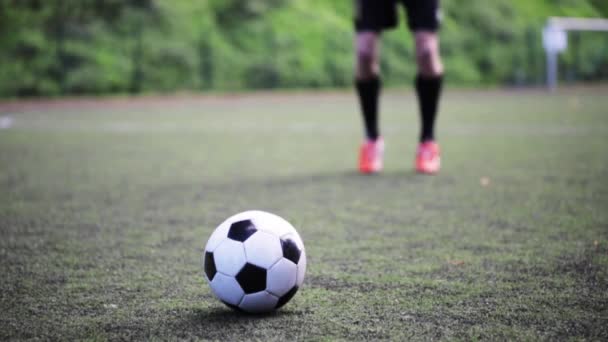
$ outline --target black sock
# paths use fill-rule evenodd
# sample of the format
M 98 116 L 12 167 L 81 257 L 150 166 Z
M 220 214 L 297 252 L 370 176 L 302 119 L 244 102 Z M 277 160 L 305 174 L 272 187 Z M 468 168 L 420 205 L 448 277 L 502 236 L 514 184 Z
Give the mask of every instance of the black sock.
M 421 127 L 420 142 L 422 142 L 435 139 L 434 134 L 434 126 L 437 113 L 442 84 L 443 76 L 433 77 L 426 77 L 419 75 L 416 77 L 415 84 L 416 90 L 419 103 L 421 120 Z
M 380 78 L 376 76 L 370 79 L 364 80 L 356 80 L 356 87 L 359 98 L 365 126 L 366 135 L 368 139 L 375 140 L 379 137 L 378 120 L 378 102 L 381 86 Z

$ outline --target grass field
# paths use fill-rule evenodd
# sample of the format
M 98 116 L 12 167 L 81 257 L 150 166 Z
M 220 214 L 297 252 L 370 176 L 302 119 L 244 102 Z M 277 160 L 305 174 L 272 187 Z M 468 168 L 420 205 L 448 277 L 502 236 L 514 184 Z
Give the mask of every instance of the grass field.
M 157 339 L 262 340 L 368 340 L 387 339 L 536 340 L 608 340 L 608 87 L 566 89 L 552 95 L 539 91 L 455 91 L 446 93 L 439 122 L 444 168 L 438 177 L 419 176 L 411 171 L 418 125 L 415 100 L 409 92 L 390 91 L 383 99 L 382 125 L 387 143 L 386 171 L 378 176 L 359 176 L 355 171 L 356 151 L 362 131 L 355 99 L 351 93 L 303 94 L 255 94 L 234 96 L 153 98 L 0 103 L 5 129 L 0 130 L 0 340 L 26 339 L 75 340 Z M 211 231 L 225 218 L 237 212 L 252 208 L 275 212 L 292 222 L 306 242 L 308 270 L 304 286 L 292 301 L 277 313 L 260 317 L 237 314 L 214 299 L 202 275 L 200 255 Z

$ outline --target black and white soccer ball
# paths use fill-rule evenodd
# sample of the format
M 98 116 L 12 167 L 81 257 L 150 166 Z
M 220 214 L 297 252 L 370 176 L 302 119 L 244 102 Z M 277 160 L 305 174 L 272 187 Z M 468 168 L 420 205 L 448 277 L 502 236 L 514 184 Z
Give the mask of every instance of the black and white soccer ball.
M 203 257 L 203 265 L 205 276 L 218 299 L 231 308 L 251 313 L 264 313 L 280 308 L 291 299 L 302 285 L 306 269 L 306 255 L 303 243 L 295 228 L 288 222 L 279 216 L 261 211 L 247 211 L 232 216 L 219 225 L 208 240 Z

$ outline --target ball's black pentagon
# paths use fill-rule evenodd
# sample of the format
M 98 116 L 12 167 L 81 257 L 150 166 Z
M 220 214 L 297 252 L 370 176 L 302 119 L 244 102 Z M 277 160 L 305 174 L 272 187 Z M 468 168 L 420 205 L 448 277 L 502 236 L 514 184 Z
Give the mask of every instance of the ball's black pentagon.
M 283 255 L 283 257 L 291 261 L 296 264 L 298 263 L 301 255 L 301 251 L 293 240 L 288 238 L 289 239 L 281 239 L 281 244 Z
M 210 281 L 212 281 L 214 277 L 217 272 L 213 254 L 212 252 L 205 252 L 204 263 L 204 271 Z
M 239 272 L 236 276 L 237 281 L 245 293 L 245 294 L 249 294 L 265 290 L 266 288 L 266 281 L 267 273 L 266 269 L 247 263 Z
M 228 238 L 237 241 L 243 242 L 247 240 L 250 236 L 254 234 L 257 230 L 255 226 L 251 220 L 244 220 L 238 221 L 233 223 L 229 229 Z
M 279 298 L 279 299 L 276 305 L 276 309 L 277 309 L 283 306 L 288 302 L 289 302 L 294 295 L 295 295 L 298 290 L 298 286 L 296 285 L 289 291 L 286 294 Z

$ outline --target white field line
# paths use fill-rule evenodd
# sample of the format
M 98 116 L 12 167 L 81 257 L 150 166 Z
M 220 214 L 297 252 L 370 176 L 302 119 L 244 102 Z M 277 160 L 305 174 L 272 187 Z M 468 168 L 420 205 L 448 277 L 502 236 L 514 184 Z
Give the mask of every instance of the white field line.
M 214 133 L 249 133 L 254 134 L 258 132 L 290 132 L 297 133 L 302 132 L 308 134 L 312 132 L 346 132 L 358 129 L 358 122 L 339 124 L 335 123 L 323 124 L 319 122 L 294 122 L 285 124 L 245 122 L 201 122 L 197 123 L 183 122 L 163 122 L 113 121 L 95 122 L 63 120 L 35 119 L 20 119 L 15 128 L 20 130 L 66 132 L 95 132 L 125 134 L 130 133 L 185 133 L 189 132 Z
M 14 122 L 14 119 L 10 116 L 1 116 L 0 119 L 0 129 L 9 129 L 13 126 Z
M 35 118 L 21 118 L 17 121 L 10 116 L 1 116 L 0 121 L 0 129 L 16 129 L 29 131 L 72 132 L 93 132 L 124 134 L 185 133 L 234 133 L 246 133 L 255 134 L 271 132 L 303 134 L 339 134 L 358 133 L 361 129 L 359 122 L 355 119 L 342 123 L 332 122 L 328 123 L 305 121 L 295 121 L 287 123 L 255 122 L 185 122 L 181 121 L 171 122 L 129 121 L 125 120 L 107 121 L 100 122 L 81 120 L 55 120 Z M 491 124 L 442 124 L 439 129 L 442 134 L 457 136 L 475 135 L 510 136 L 552 136 L 556 135 L 577 136 L 592 133 L 608 133 L 608 125 L 599 125 L 527 124 L 506 124 L 495 123 Z M 404 121 L 403 123 L 384 125 L 383 132 L 393 134 L 417 131 L 419 124 L 417 120 Z

